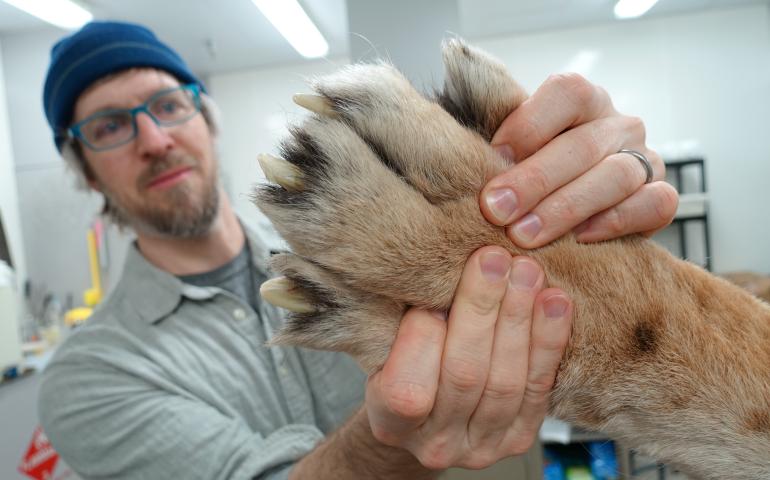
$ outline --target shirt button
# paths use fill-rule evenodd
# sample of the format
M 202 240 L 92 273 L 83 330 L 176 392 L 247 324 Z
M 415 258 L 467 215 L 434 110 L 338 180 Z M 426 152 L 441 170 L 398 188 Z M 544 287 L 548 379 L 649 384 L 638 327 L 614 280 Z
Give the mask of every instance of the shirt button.
M 247 316 L 245 310 L 241 308 L 238 308 L 233 311 L 233 315 L 235 319 L 240 320 L 244 320 Z

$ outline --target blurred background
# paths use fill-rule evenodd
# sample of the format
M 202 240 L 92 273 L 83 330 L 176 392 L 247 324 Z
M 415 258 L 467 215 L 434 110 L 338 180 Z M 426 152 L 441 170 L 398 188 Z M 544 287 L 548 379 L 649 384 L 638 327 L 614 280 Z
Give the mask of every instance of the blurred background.
M 99 220 L 100 197 L 75 188 L 75 178 L 58 155 L 42 110 L 42 87 L 52 44 L 89 18 L 142 22 L 181 54 L 202 79 L 222 111 L 224 128 L 219 140 L 222 179 L 240 216 L 277 249 L 282 243 L 249 200 L 253 185 L 264 179 L 256 160 L 257 153 L 274 153 L 289 124 L 298 122 L 304 113 L 290 101 L 293 93 L 308 91 L 305 80 L 351 62 L 388 58 L 425 92 L 441 83 L 440 41 L 456 35 L 498 57 L 531 93 L 552 73 L 575 71 L 608 90 L 618 110 L 644 119 L 650 144 L 669 162 L 669 179 L 683 195 L 676 222 L 655 238 L 673 252 L 721 274 L 740 272 L 739 280 L 759 294 L 769 286 L 762 276 L 770 273 L 770 222 L 765 209 L 770 205 L 770 139 L 767 116 L 770 111 L 770 3 L 766 0 L 684 0 L 632 1 L 631 11 L 616 8 L 616 0 L 300 0 L 298 4 L 319 33 L 305 46 L 268 18 L 271 11 L 292 1 L 210 0 L 79 0 L 76 5 L 84 10 L 69 17 L 57 10 L 63 2 L 30 1 L 48 21 L 21 9 L 20 1 L 0 0 L 0 367 L 8 380 L 32 371 L 71 326 L 81 320 L 119 278 L 126 249 L 133 237 Z M 15 389 L 2 383 L 0 392 L 0 478 L 28 478 L 19 466 L 34 432 L 35 419 L 13 414 L 17 401 L 33 409 L 34 387 Z M 505 473 L 480 473 L 468 478 L 539 478 L 546 466 L 570 455 L 552 447 L 530 459 L 526 477 Z M 675 478 L 676 473 L 657 466 L 637 468 L 633 454 L 618 447 L 617 470 L 635 478 Z M 543 443 L 579 444 L 578 452 L 588 452 L 593 437 L 574 437 L 570 427 L 557 424 Z M 567 475 L 566 468 L 557 478 L 597 478 Z M 290 18 L 288 28 L 300 22 Z

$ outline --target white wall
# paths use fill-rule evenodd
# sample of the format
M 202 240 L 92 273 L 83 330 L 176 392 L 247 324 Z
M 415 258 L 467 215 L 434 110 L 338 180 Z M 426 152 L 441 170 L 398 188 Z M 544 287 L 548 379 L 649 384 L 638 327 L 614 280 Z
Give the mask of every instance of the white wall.
M 501 38 L 478 39 L 473 43 L 499 57 L 529 91 L 533 91 L 550 73 L 562 71 L 577 58 L 596 59 L 582 74 L 608 89 L 619 111 L 643 117 L 648 130 L 648 144 L 659 147 L 673 142 L 696 139 L 705 157 L 710 204 L 713 268 L 718 272 L 742 269 L 770 272 L 770 250 L 767 246 L 770 230 L 766 215 L 770 200 L 770 138 L 768 126 L 770 107 L 770 22 L 767 6 L 752 6 L 727 10 L 715 10 L 673 17 L 622 22 L 570 30 Z
M 11 253 L 17 280 L 20 286 L 22 280 L 26 275 L 25 253 L 18 202 L 18 195 L 16 177 L 14 170 L 14 161 L 7 103 L 4 71 L 3 70 L 2 45 L 0 42 L 0 211 Z

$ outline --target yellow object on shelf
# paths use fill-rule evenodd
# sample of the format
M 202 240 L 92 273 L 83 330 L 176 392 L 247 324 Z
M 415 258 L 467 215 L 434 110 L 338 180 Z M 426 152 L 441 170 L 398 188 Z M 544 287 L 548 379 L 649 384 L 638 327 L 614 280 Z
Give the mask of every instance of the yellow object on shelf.
M 78 307 L 70 310 L 65 313 L 64 320 L 65 324 L 69 327 L 76 325 L 83 322 L 88 318 L 89 318 L 93 311 L 93 309 L 88 307 Z
M 92 307 L 99 303 L 102 298 L 102 293 L 98 255 L 95 233 L 93 229 L 89 228 L 87 235 L 87 239 L 90 271 L 91 275 L 92 287 L 85 291 L 83 299 L 86 306 Z
M 91 282 L 91 287 L 87 289 L 83 292 L 83 301 L 85 306 L 71 309 L 65 313 L 64 319 L 65 325 L 71 327 L 81 323 L 90 317 L 93 312 L 93 307 L 97 305 L 102 299 L 102 292 L 100 272 L 100 265 L 96 240 L 96 235 L 93 228 L 89 228 L 87 232 L 87 244 Z

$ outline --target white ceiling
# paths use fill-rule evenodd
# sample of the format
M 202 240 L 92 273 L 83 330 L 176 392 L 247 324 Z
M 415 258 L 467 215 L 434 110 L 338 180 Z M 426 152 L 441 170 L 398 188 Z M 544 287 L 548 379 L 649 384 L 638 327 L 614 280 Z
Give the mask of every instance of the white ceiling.
M 143 23 L 158 33 L 162 39 L 175 47 L 196 72 L 204 74 L 301 61 L 300 57 L 267 21 L 249 0 L 80 0 L 82 4 L 91 10 L 98 19 L 116 19 Z M 567 28 L 594 23 L 614 21 L 612 11 L 615 0 L 457 0 L 460 17 L 460 34 L 468 39 L 530 31 Z M 329 43 L 331 57 L 346 55 L 349 48 L 346 0 L 300 0 Z M 746 4 L 767 4 L 770 0 L 661 0 L 647 15 L 656 16 L 713 8 L 724 8 Z M 0 37 L 38 29 L 51 29 L 48 25 L 0 1 Z

